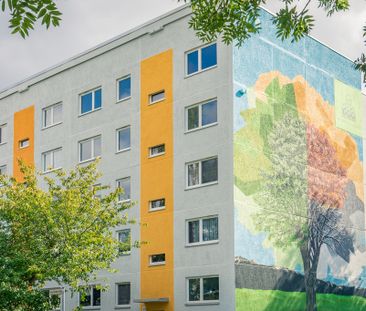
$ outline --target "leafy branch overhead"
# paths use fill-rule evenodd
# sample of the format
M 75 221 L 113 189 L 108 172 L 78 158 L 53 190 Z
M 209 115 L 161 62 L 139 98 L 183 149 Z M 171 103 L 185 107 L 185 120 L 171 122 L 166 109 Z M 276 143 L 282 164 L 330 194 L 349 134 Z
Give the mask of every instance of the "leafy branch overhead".
M 40 21 L 42 25 L 46 25 L 47 30 L 51 25 L 55 27 L 60 25 L 61 17 L 62 13 L 58 9 L 55 2 L 51 0 L 1 0 L 1 8 L 3 12 L 8 11 L 10 15 L 9 26 L 12 30 L 12 33 L 18 33 L 24 38 L 29 35 L 29 31 L 34 29 L 34 26 L 37 21 Z
M 220 36 L 225 44 L 235 43 L 235 45 L 240 46 L 252 35 L 260 32 L 261 28 L 258 18 L 259 17 L 260 7 L 266 4 L 267 0 L 190 0 L 193 14 L 189 23 L 190 27 L 195 30 L 197 35 L 202 41 L 207 42 L 215 40 Z M 294 42 L 299 40 L 309 33 L 313 28 L 315 24 L 314 18 L 309 11 L 309 6 L 312 2 L 318 4 L 318 8 L 323 10 L 331 17 L 334 13 L 347 11 L 350 7 L 349 0 L 310 0 L 306 1 L 294 0 L 279 0 L 283 5 L 281 9 L 273 16 L 273 22 L 276 27 L 278 37 L 282 39 L 290 39 Z M 355 62 L 355 68 L 366 74 L 366 57 L 363 53 Z M 364 29 L 366 31 L 366 25 Z

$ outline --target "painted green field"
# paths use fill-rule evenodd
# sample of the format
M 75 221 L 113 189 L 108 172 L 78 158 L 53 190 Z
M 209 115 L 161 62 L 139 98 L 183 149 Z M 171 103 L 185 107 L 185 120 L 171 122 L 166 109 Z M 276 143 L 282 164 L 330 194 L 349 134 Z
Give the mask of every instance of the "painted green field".
M 305 293 L 295 292 L 288 292 L 273 290 L 236 289 L 236 311 L 305 311 Z M 317 303 L 319 311 L 357 311 L 366 310 L 366 299 L 358 296 L 345 296 L 329 294 L 317 294 Z

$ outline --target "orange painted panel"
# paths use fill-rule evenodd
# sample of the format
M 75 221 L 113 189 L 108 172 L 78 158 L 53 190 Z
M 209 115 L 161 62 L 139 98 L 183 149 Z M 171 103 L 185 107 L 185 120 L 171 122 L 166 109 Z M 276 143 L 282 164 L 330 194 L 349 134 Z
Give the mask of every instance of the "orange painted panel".
M 18 180 L 22 180 L 23 177 L 18 164 L 18 159 L 22 159 L 26 164 L 34 165 L 34 106 L 30 106 L 15 113 L 14 116 L 14 129 L 13 152 L 13 176 Z M 23 148 L 20 147 L 20 141 L 24 140 L 29 139 L 29 144 L 27 147 Z
M 146 304 L 147 311 L 161 310 L 168 311 L 174 310 L 174 261 L 173 195 L 173 96 L 172 92 L 173 84 L 173 53 L 171 49 L 141 61 L 141 191 L 140 206 L 141 222 L 145 225 L 141 226 L 141 240 L 148 243 L 141 247 L 141 298 L 169 298 L 169 303 L 153 304 L 155 303 Z M 149 201 L 165 197 L 166 203 L 166 209 L 161 211 L 149 212 Z M 149 266 L 149 255 L 165 253 L 166 261 L 165 265 Z M 160 144 L 165 144 L 165 154 L 154 158 L 149 158 L 149 148 Z M 165 90 L 165 99 L 155 104 L 149 104 L 149 95 L 162 90 Z

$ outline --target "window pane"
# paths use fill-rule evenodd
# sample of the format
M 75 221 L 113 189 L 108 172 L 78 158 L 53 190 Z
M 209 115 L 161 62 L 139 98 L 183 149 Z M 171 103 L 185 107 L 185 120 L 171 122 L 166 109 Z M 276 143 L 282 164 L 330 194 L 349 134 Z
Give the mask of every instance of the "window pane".
M 120 129 L 118 132 L 118 151 L 129 148 L 130 146 L 130 127 L 125 127 L 127 128 Z
M 150 208 L 153 209 L 161 208 L 165 207 L 165 199 L 157 199 L 159 200 L 155 200 L 151 201 L 151 203 Z
M 94 157 L 97 157 L 101 155 L 101 137 L 100 136 L 93 139 L 94 143 Z
M 154 94 L 151 95 L 150 100 L 151 103 L 159 101 L 164 99 L 165 97 L 165 91 L 161 91 L 161 92 Z
M 55 106 L 54 105 L 53 112 L 53 124 L 54 124 L 58 123 L 62 121 L 62 105 L 60 104 Z
M 158 263 L 164 263 L 165 261 L 165 254 L 155 254 L 150 257 L 150 260 L 151 264 Z
M 92 140 L 86 140 L 88 141 L 81 142 L 80 145 L 80 161 L 84 161 L 92 158 Z
M 102 105 L 102 91 L 103 90 L 99 89 L 95 91 L 94 92 L 94 109 L 100 108 Z
M 119 81 L 118 84 L 118 99 L 121 100 L 125 98 L 127 98 L 131 96 L 131 79 L 130 77 Z
M 6 175 L 7 173 L 7 167 L 8 166 L 4 165 L 0 167 L 0 175 Z
M 20 148 L 24 148 L 29 146 L 29 139 L 23 139 L 25 140 L 21 140 L 19 143 Z
M 214 277 L 210 278 L 203 278 L 203 300 L 219 300 L 219 278 L 217 277 Z
M 117 181 L 118 185 L 118 187 L 123 189 L 123 193 L 121 194 L 119 194 L 119 201 L 129 200 L 130 198 L 130 178 L 125 178 Z
M 189 279 L 189 295 L 188 300 L 191 301 L 199 301 L 200 299 L 200 279 L 198 278 L 196 279 Z
M 218 177 L 217 166 L 217 158 L 213 158 L 215 159 L 211 159 L 202 161 L 202 184 L 212 182 L 217 181 Z
M 52 158 L 52 152 L 48 152 L 43 154 L 43 171 L 47 171 L 53 169 Z
M 202 227 L 203 241 L 207 241 L 218 240 L 218 218 L 214 217 L 216 218 L 204 219 L 202 221 Z
M 119 284 L 118 287 L 118 299 L 117 304 L 120 305 L 128 305 L 130 304 L 131 290 L 129 282 L 128 284 Z
M 188 116 L 187 114 L 188 122 L 188 130 L 190 130 L 199 127 L 199 107 L 197 106 L 188 109 Z
M 96 288 L 93 288 L 93 306 L 100 306 L 101 304 L 101 290 Z
M 217 122 L 217 101 L 215 100 L 212 101 L 202 105 L 202 126 L 203 126 Z
M 62 167 L 62 162 L 61 164 L 62 159 L 61 155 L 62 151 L 61 149 L 54 151 L 53 160 L 53 168 L 58 168 Z
M 190 221 L 188 224 L 188 237 L 189 243 L 195 243 L 199 242 L 199 220 L 194 220 L 196 221 Z
M 150 148 L 150 156 L 158 155 L 164 153 L 165 151 L 165 145 L 163 144 L 161 145 L 155 146 Z
M 216 44 L 212 44 L 212 45 L 202 48 L 201 53 L 201 57 L 202 69 L 205 69 L 213 66 L 217 64 L 217 57 L 216 48 Z
M 121 254 L 130 252 L 131 250 L 131 234 L 130 229 L 126 229 L 118 232 L 118 241 L 124 244 L 120 250 L 120 252 Z
M 193 186 L 199 184 L 199 162 L 195 163 L 188 164 L 188 186 Z
M 91 306 L 91 298 L 90 287 L 88 287 L 85 291 L 85 296 L 82 296 L 80 293 L 80 305 L 83 306 Z
M 192 52 L 187 54 L 187 73 L 188 75 L 196 72 L 199 70 L 198 65 L 198 50 Z
M 92 97 L 93 97 L 91 92 L 81 96 L 81 113 L 85 113 L 91 111 L 93 109 L 92 104 Z
M 44 110 L 44 122 L 43 126 L 46 127 L 52 125 L 51 112 L 52 114 L 51 110 L 53 109 L 49 108 Z

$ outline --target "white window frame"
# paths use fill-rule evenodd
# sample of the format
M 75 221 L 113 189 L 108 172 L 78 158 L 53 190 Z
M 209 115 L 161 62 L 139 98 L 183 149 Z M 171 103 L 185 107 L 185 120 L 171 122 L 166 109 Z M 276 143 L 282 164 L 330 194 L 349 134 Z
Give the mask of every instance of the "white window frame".
M 164 142 L 163 144 L 153 145 L 155 146 L 149 147 L 149 158 L 152 158 L 160 156 L 165 154 L 166 150 Z M 165 151 L 154 154 L 151 153 L 153 149 L 153 148 L 160 147 L 160 146 L 164 146 L 164 150 Z
M 30 140 L 29 138 L 25 138 L 20 140 L 19 141 L 19 149 L 24 149 L 30 146 Z M 24 146 L 22 146 L 22 143 L 28 143 Z
M 208 43 L 199 47 L 194 48 L 185 52 L 185 77 L 190 77 L 192 76 L 211 69 L 217 67 L 217 66 L 218 60 L 215 65 L 202 69 L 202 49 L 214 44 L 216 44 L 216 55 L 216 57 L 218 53 L 217 52 L 218 51 L 217 46 L 217 42 L 211 42 L 209 43 Z M 198 71 L 188 74 L 188 54 L 189 54 L 196 51 L 198 51 Z
M 119 239 L 119 233 L 125 231 L 129 231 L 129 235 L 131 240 L 132 233 L 130 228 L 124 228 L 126 229 L 121 229 L 116 231 L 117 241 L 120 242 Z M 130 242 L 130 250 L 128 251 L 119 252 L 119 256 L 123 256 L 130 255 L 132 250 L 132 239 Z
M 118 203 L 124 203 L 131 202 L 131 177 L 129 176 L 125 177 L 123 177 L 116 180 L 116 187 L 119 188 L 119 181 L 126 179 L 129 179 L 130 183 L 130 196 L 129 194 L 130 198 L 129 199 L 121 200 L 119 200 L 119 195 L 118 198 Z
M 43 152 L 41 155 L 42 171 L 44 173 L 46 173 L 61 169 L 62 167 L 62 166 L 51 168 L 53 169 L 49 169 L 45 168 L 45 157 L 47 154 L 51 154 L 52 163 L 54 164 L 54 152 L 58 152 L 58 151 L 62 152 L 62 147 L 58 147 L 60 148 L 57 148 Z
M 86 285 L 86 287 L 89 287 L 91 295 L 91 304 L 87 306 L 83 306 L 79 303 L 81 302 L 80 300 L 81 296 L 79 292 L 78 299 L 78 306 L 82 308 L 83 309 L 101 309 L 102 303 L 102 290 L 100 290 L 101 295 L 100 298 L 101 302 L 100 305 L 94 305 L 94 297 L 93 292 L 94 288 L 95 288 L 100 285 L 98 284 L 94 284 L 90 285 Z
M 127 75 L 122 77 L 118 79 L 117 78 L 116 89 L 116 103 L 117 103 L 130 99 L 132 96 L 132 83 L 131 74 L 129 74 Z M 129 96 L 121 99 L 119 99 L 119 82 L 124 80 L 130 78 L 131 81 L 130 94 Z
M 165 265 L 166 263 L 166 253 L 157 253 L 159 254 L 155 254 L 149 255 L 149 266 L 158 266 Z M 152 256 L 161 255 L 164 254 L 165 260 L 163 261 L 153 263 L 155 262 L 152 262 Z
M 150 94 L 149 97 L 149 103 L 150 105 L 158 103 L 165 100 L 166 98 L 166 96 L 165 89 L 158 91 Z M 158 100 L 153 101 L 152 98 L 156 95 L 161 93 L 165 94 L 164 95 L 164 97 Z
M 125 151 L 131 150 L 131 127 L 132 126 L 128 125 L 117 129 L 116 132 L 116 153 L 122 152 Z M 122 149 L 119 149 L 119 132 L 127 128 L 128 128 L 129 128 L 130 132 L 130 146 L 126 148 Z
M 102 139 L 102 138 L 101 135 L 97 135 L 86 139 L 84 139 L 78 142 L 78 148 L 79 160 L 79 164 L 95 160 L 96 159 L 101 157 L 101 155 L 97 156 L 95 156 L 95 139 L 98 138 Z M 90 140 L 92 141 L 91 148 L 92 157 L 88 159 L 82 160 L 81 159 L 81 144 Z M 102 140 L 101 141 L 101 152 L 102 150 Z
M 189 219 L 186 220 L 186 246 L 189 247 L 193 246 L 206 245 L 219 243 L 220 235 L 220 231 L 219 216 L 217 215 L 212 215 L 210 216 L 200 217 Z M 217 218 L 218 224 L 218 239 L 215 240 L 203 241 L 203 220 L 207 219 L 211 219 L 213 218 Z M 199 242 L 190 243 L 189 240 L 189 222 L 199 221 Z
M 209 275 L 205 276 L 201 276 L 187 277 L 186 280 L 186 302 L 189 304 L 207 304 L 218 303 L 221 301 L 219 300 L 203 300 L 203 279 L 212 278 L 218 278 L 219 282 L 219 297 L 221 296 L 220 293 L 220 279 L 219 275 Z M 191 280 L 192 279 L 200 279 L 200 300 L 196 301 L 190 301 L 189 298 L 189 280 Z
M 58 122 L 54 123 L 54 109 L 59 106 L 63 107 L 62 106 L 62 102 L 57 102 L 59 103 L 53 104 L 42 109 L 42 129 L 46 129 L 60 124 L 62 123 L 62 120 Z M 52 120 L 51 124 L 47 126 L 45 125 L 45 121 L 46 111 L 48 110 L 51 109 L 51 120 Z
M 210 157 L 198 160 L 192 161 L 186 163 L 185 166 L 186 174 L 185 172 L 186 182 L 186 188 L 187 190 L 211 185 L 218 184 L 219 172 L 218 171 L 219 167 L 218 166 L 218 156 L 214 156 Z M 211 160 L 212 159 L 217 159 L 217 180 L 215 181 L 210 182 L 206 183 L 202 183 L 202 162 L 207 160 Z M 188 167 L 190 164 L 194 164 L 195 163 L 199 163 L 198 174 L 199 172 L 199 182 L 197 185 L 189 186 L 188 183 L 189 178 L 188 171 Z
M 132 297 L 131 292 L 132 287 L 131 286 L 131 282 L 119 282 L 114 284 L 116 285 L 115 289 L 116 288 L 115 296 L 116 298 L 115 305 L 116 307 L 120 307 L 129 308 L 131 305 L 131 301 Z M 118 286 L 121 285 L 126 285 L 124 284 L 129 284 L 130 286 L 130 303 L 128 304 L 118 304 Z
M 185 110 L 185 119 L 186 117 L 185 124 L 185 129 L 186 133 L 194 132 L 194 131 L 207 128 L 218 124 L 218 121 L 202 126 L 202 106 L 215 100 L 216 100 L 216 112 L 217 114 L 217 109 L 218 103 L 217 98 L 211 98 L 211 99 L 192 105 L 186 107 Z M 188 129 L 189 116 L 188 115 L 188 110 L 196 107 L 198 107 L 198 127 L 192 129 Z
M 51 297 L 51 295 L 56 294 L 61 294 L 61 300 L 60 302 L 61 308 L 56 308 L 51 310 L 54 311 L 64 311 L 65 305 L 65 289 L 63 288 L 47 288 L 49 289 L 45 289 L 49 292 L 49 296 Z
M 99 86 L 97 87 L 79 94 L 79 116 L 82 116 L 91 113 L 95 111 L 101 110 L 103 106 L 103 93 L 102 86 Z M 82 96 L 89 94 L 87 93 L 92 93 L 92 109 L 89 111 L 82 113 Z M 100 89 L 101 90 L 101 94 L 102 98 L 101 101 L 101 105 L 99 108 L 95 108 L 95 92 Z
M 0 141 L 0 145 L 2 145 L 6 143 L 7 143 L 7 139 L 4 137 L 8 135 L 3 134 L 6 133 L 7 129 L 7 123 L 3 123 L 5 124 L 0 125 L 1 130 L 0 134 L 1 132 Z
M 164 198 L 160 198 L 158 199 L 150 200 L 149 203 L 149 211 L 152 212 L 163 210 L 166 208 L 166 199 Z M 156 201 L 160 201 L 158 200 L 164 200 L 164 206 L 162 206 L 158 208 L 152 208 L 152 202 Z

